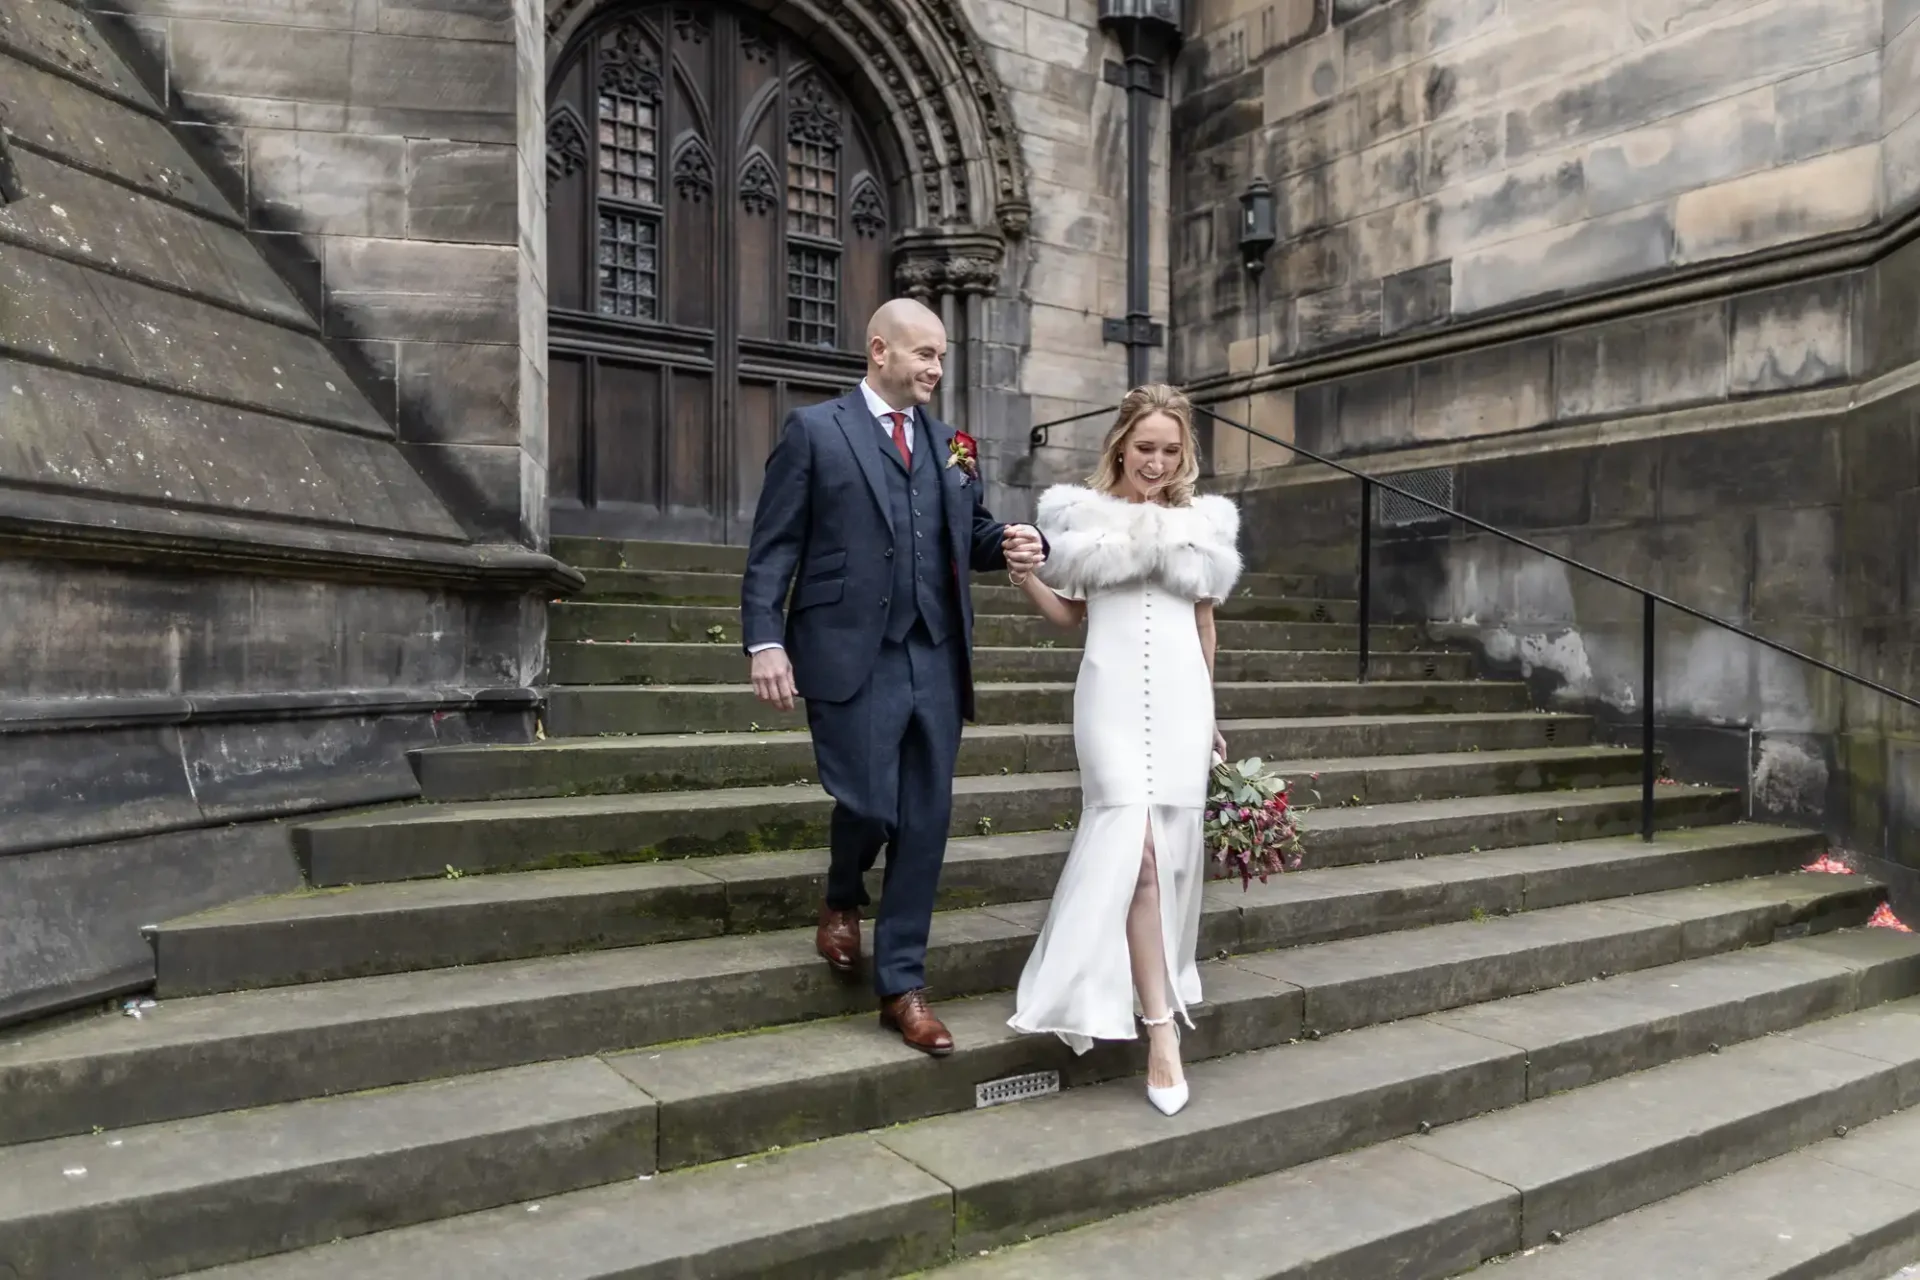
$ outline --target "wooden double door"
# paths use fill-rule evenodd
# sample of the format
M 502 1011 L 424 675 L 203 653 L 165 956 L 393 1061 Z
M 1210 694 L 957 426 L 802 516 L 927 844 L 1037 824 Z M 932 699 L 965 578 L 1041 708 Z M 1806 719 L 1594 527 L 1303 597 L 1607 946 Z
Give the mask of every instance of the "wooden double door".
M 866 318 L 887 296 L 893 193 L 870 137 L 847 96 L 798 43 L 773 24 L 742 10 L 705 2 L 697 5 L 640 4 L 609 9 L 576 37 L 557 64 L 549 88 L 549 477 L 554 533 L 742 543 L 746 540 L 767 454 L 788 408 L 840 395 L 861 377 Z

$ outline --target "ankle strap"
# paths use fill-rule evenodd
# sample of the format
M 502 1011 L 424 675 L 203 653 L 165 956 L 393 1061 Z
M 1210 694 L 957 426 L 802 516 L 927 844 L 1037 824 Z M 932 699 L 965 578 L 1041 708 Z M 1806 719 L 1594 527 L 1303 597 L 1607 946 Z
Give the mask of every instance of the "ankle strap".
M 1170 1013 L 1160 1018 L 1150 1018 L 1142 1016 L 1141 1020 L 1144 1026 L 1153 1026 L 1167 1025 L 1173 1022 L 1174 1015 Z

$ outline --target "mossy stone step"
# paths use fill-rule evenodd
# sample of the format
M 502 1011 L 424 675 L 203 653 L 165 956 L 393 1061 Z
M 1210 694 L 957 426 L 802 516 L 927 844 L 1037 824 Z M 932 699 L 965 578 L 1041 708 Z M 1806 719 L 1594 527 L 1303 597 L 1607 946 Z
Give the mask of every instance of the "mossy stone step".
M 583 570 L 623 569 L 662 572 L 689 572 L 742 574 L 747 564 L 747 547 L 715 544 L 659 542 L 566 536 L 562 535 L 551 539 L 551 554 L 562 562 Z
M 697 1263 L 713 1279 L 900 1274 L 1133 1210 L 1129 1224 L 1233 1194 L 1230 1187 L 1382 1143 L 1462 1167 L 1457 1181 L 1491 1201 L 1470 1225 L 1494 1224 L 1521 1245 L 1561 1216 L 1571 1220 L 1755 1163 L 1843 1124 L 1857 1125 L 1895 1112 L 1907 1078 L 1920 1069 L 1920 1022 L 1909 1001 L 1866 1009 L 1726 1047 L 1720 1054 L 1679 1059 L 1625 1001 L 1615 1000 L 1616 1022 L 1599 1046 L 1646 1045 L 1659 1066 L 1553 1098 L 1527 1102 L 1528 1050 L 1417 1019 L 1192 1064 L 1195 1101 L 1171 1122 L 1146 1107 L 1137 1077 L 1085 1086 L 1023 1104 L 942 1116 L 751 1159 L 662 1174 L 649 1183 L 548 1198 L 535 1215 L 518 1206 L 243 1264 L 219 1280 L 402 1280 L 435 1266 L 450 1274 L 539 1274 L 546 1280 L 616 1280 L 642 1265 L 663 1276 Z M 962 1264 L 955 1272 L 1028 1277 L 1114 1275 L 1119 1251 L 1103 1249 L 1098 1270 L 1073 1269 L 1081 1239 L 1064 1236 Z M 1204 1255 L 1210 1280 L 1275 1275 L 1227 1229 L 1212 1241 L 1176 1236 L 1187 1260 Z M 1290 1207 L 1238 1202 L 1259 1244 Z M 1401 1205 L 1378 1187 L 1346 1221 L 1364 1228 Z M 1563 1008 L 1550 1006 L 1534 1040 L 1565 1050 Z M 1604 983 L 1565 988 L 1568 1001 L 1590 1001 Z M 1143 1236 L 1155 1261 L 1171 1257 Z M 1106 1239 L 1097 1224 L 1083 1238 Z
M 812 781 L 816 770 L 810 739 L 804 732 L 772 732 L 557 738 L 537 743 L 424 748 L 409 757 L 427 802 L 496 800 L 785 784 Z M 1223 721 L 1222 731 L 1235 758 L 1253 756 L 1282 761 L 1583 746 L 1591 741 L 1592 721 L 1586 717 L 1527 712 L 1450 715 L 1395 715 Z M 1077 767 L 1073 731 L 1069 724 L 968 726 L 964 728 L 957 772 L 961 775 L 1059 771 Z
M 660 568 L 615 568 L 578 565 L 587 583 L 574 599 L 585 601 L 620 601 L 640 603 L 730 604 L 739 607 L 743 578 L 742 573 Z M 1312 576 L 1246 573 L 1236 586 L 1234 599 L 1313 598 L 1318 583 Z M 1015 605 L 1028 612 L 1033 609 L 1023 591 L 1008 584 L 1002 574 L 973 574 L 969 586 L 976 610 L 989 602 L 999 605 Z
M 1459 1132 L 1502 1130 L 1509 1159 L 1556 1171 L 1595 1197 L 1641 1184 L 1640 1196 L 1673 1186 L 1695 1188 L 1511 1261 L 1481 1266 L 1561 1227 L 1528 1225 L 1553 1199 L 1539 1183 L 1513 1186 L 1514 1167 L 1489 1168 L 1490 1150 L 1463 1166 L 1444 1140 L 1451 1130 L 1389 1141 L 973 1258 L 933 1273 L 943 1280 L 1101 1280 L 1118 1273 L 1177 1274 L 1186 1259 L 1207 1255 L 1213 1280 L 1296 1280 L 1308 1276 L 1437 1280 L 1470 1272 L 1494 1280 L 1606 1280 L 1686 1274 L 1705 1280 L 1795 1280 L 1816 1275 L 1882 1277 L 1892 1270 L 1765 1266 L 1774 1259 L 1849 1261 L 1864 1255 L 1837 1225 L 1865 1228 L 1857 1244 L 1871 1250 L 1881 1222 L 1909 1226 L 1920 1203 L 1904 1174 L 1911 1152 L 1892 1158 L 1901 1209 L 1888 1215 L 1886 1189 L 1847 1175 L 1848 1169 L 1887 1169 L 1894 1142 L 1920 1135 L 1915 1113 L 1899 1113 L 1765 1164 L 1770 1153 L 1848 1124 L 1844 1116 L 1884 1112 L 1890 1086 L 1915 1064 L 1903 1029 L 1920 1011 L 1895 985 L 1869 978 L 1856 1001 L 1835 1008 L 1816 1000 L 1751 1021 L 1739 1011 L 1739 980 L 1761 979 L 1770 963 L 1858 965 L 1872 954 L 1913 956 L 1914 942 L 1854 930 L 1489 1005 L 1521 1044 L 1563 1058 L 1580 1050 L 1586 1029 L 1604 1068 L 1594 1087 L 1525 1104 L 1457 1126 Z M 1806 1047 L 1842 1044 L 1870 1053 L 1837 1097 L 1819 1093 L 1836 1058 Z M 1654 1055 L 1630 1081 L 1617 1072 L 1606 1051 L 1621 1043 Z M 1701 997 L 1715 994 L 1694 979 L 1709 975 L 1733 981 L 1716 994 L 1733 1003 L 1717 1029 Z
M 620 1181 L 653 1172 L 656 1106 L 619 1073 L 591 1059 L 549 1063 L 340 1098 L 318 1098 L 275 1109 L 243 1111 L 0 1150 L 0 1259 L 9 1275 L 47 1280 L 170 1275 L 383 1229 L 479 1211 L 505 1203 Z
M 448 873 L 549 869 L 824 846 L 833 802 L 817 784 L 409 806 L 317 820 L 295 828 L 295 846 L 311 884 L 326 886 L 436 877 Z M 1621 782 L 1640 773 L 1638 756 L 1615 748 L 1583 747 L 1528 752 L 1382 757 L 1328 763 L 1328 775 L 1297 779 L 1298 799 L 1311 804 L 1339 779 L 1338 801 L 1357 807 L 1314 809 L 1300 815 L 1322 865 L 1361 860 L 1368 841 L 1379 841 L 1370 860 L 1385 860 L 1404 842 L 1417 847 L 1445 831 L 1458 832 L 1482 848 L 1536 841 L 1499 835 L 1509 822 L 1532 823 L 1563 805 L 1577 821 L 1620 821 Z M 1042 830 L 1076 823 L 1082 806 L 1079 779 L 1073 772 L 959 776 L 953 786 L 952 836 Z M 1663 788 L 1660 811 L 1728 819 L 1725 791 Z M 1638 820 L 1639 790 L 1634 787 L 1627 817 Z M 1416 794 L 1463 797 L 1415 801 Z
M 814 919 L 824 888 L 825 850 L 811 849 L 669 862 L 389 883 L 292 894 L 226 906 L 160 925 L 152 934 L 161 999 L 320 981 L 803 926 Z M 1791 869 L 1813 858 L 1814 836 L 1791 830 L 1737 825 L 1673 830 L 1651 843 L 1623 837 L 1386 863 L 1374 869 L 1309 869 L 1242 891 L 1235 885 L 1207 891 L 1239 917 L 1209 918 L 1207 948 L 1292 945 L 1419 923 Z M 1071 842 L 1070 831 L 956 839 L 948 849 L 938 908 L 952 910 L 1046 899 L 1054 888 Z M 868 886 L 878 901 L 879 871 Z
M 739 654 L 741 642 L 738 605 L 720 606 L 564 602 L 549 608 L 550 642 L 710 643 Z M 1353 623 L 1252 621 L 1223 618 L 1216 623 L 1221 648 L 1347 650 L 1357 649 L 1357 628 Z M 1049 642 L 1066 645 L 1071 637 L 1036 614 L 979 614 L 975 620 L 975 646 L 1019 646 Z M 1421 633 L 1415 627 L 1376 625 L 1370 629 L 1370 649 L 1375 652 L 1402 652 L 1419 646 Z
M 814 954 L 812 928 L 170 1000 L 139 1021 L 104 1017 L 0 1048 L 0 1083 L 25 1104 L 0 1113 L 0 1142 L 13 1143 L 135 1125 L 620 1049 L 636 1049 L 873 1010 L 870 988 L 834 975 Z M 1550 963 L 1515 963 L 1512 950 L 1555 946 L 1566 931 L 1541 931 L 1539 912 L 1242 955 L 1235 965 L 1293 995 L 1305 1026 L 1335 1025 L 1431 997 L 1429 1013 L 1471 1002 L 1476 982 L 1535 990 L 1571 965 L 1622 971 L 1761 942 L 1786 925 L 1842 924 L 1869 912 L 1879 888 L 1856 878 L 1795 874 L 1642 896 L 1617 910 L 1576 903 L 1557 908 L 1587 936 L 1634 939 L 1617 945 L 1561 948 Z M 941 914 L 928 952 L 929 983 L 943 1001 L 1012 988 L 1040 927 L 1044 901 Z M 1243 953 L 1263 946 L 1303 910 L 1279 894 L 1251 899 L 1221 884 L 1207 893 L 1207 949 Z M 1477 955 L 1500 958 L 1473 980 L 1450 968 Z
M 585 685 L 738 683 L 748 671 L 748 660 L 736 647 L 696 643 L 582 643 L 556 643 L 549 646 L 549 680 L 557 685 Z M 1357 676 L 1357 660 L 1354 652 L 1222 649 L 1216 656 L 1216 678 L 1228 681 L 1300 680 L 1351 680 Z M 987 681 L 1070 680 L 1076 675 L 1083 653 L 1071 636 L 1057 645 L 1008 647 L 976 646 L 973 651 L 974 678 Z M 1466 653 L 1373 653 L 1369 671 L 1370 679 L 1465 680 L 1472 675 L 1472 658 Z
M 1911 1108 L 1576 1232 L 1552 1247 L 1513 1256 L 1474 1273 L 1486 1280 L 1611 1280 L 1624 1275 L 1684 1275 L 1701 1280 L 1805 1280 L 1809 1277 L 1910 1280 L 1912 1263 L 1920 1257 L 1920 1106 Z M 1517 1232 L 1512 1246 L 1495 1250 L 1482 1246 L 1483 1257 L 1517 1249 Z
M 550 690 L 544 728 L 549 737 L 800 729 L 806 726 L 804 705 L 785 713 L 759 702 L 748 683 L 725 685 L 635 686 L 565 686 Z M 1368 715 L 1420 712 L 1433 714 L 1519 712 L 1531 709 L 1528 687 L 1517 681 L 1411 681 L 1339 682 L 1222 681 L 1215 685 L 1215 712 L 1222 719 Z M 1072 682 L 976 682 L 976 721 L 983 724 L 1037 724 L 1071 722 Z
M 1846 964 L 1820 953 L 1799 951 L 1783 963 L 1735 963 L 1724 945 L 1696 953 L 1675 945 L 1667 919 L 1632 920 L 1636 902 L 1655 914 L 1685 900 L 1677 895 L 1550 908 L 1505 919 L 1417 928 L 1366 940 L 1259 953 L 1204 966 L 1205 1001 L 1181 1039 L 1185 1063 L 1270 1048 L 1321 1031 L 1307 1012 L 1323 992 L 1355 1000 L 1356 1027 L 1378 1025 L 1399 1009 L 1433 1013 L 1458 1000 L 1489 1001 L 1619 974 L 1611 993 L 1622 999 L 1652 993 L 1653 980 L 1635 982 L 1632 973 L 1664 972 L 1666 991 L 1647 1007 L 1693 1014 L 1693 1034 L 1711 1027 L 1725 1044 L 1859 1006 L 1861 995 L 1908 994 L 1920 988 L 1920 947 L 1909 945 Z M 659 1102 L 660 1168 L 678 1168 L 972 1109 L 976 1082 L 1054 1070 L 1068 1089 L 1139 1074 L 1144 1067 L 1144 1043 L 1103 1043 L 1081 1057 L 1056 1039 L 1015 1034 L 1005 1023 L 1014 1010 L 1010 992 L 942 1004 L 942 1016 L 956 1036 L 956 1061 L 931 1072 L 860 1020 L 833 1020 L 634 1052 L 609 1059 Z M 1782 921 L 1856 922 L 1864 916 L 1858 893 L 1828 908 L 1818 885 L 1797 899 L 1789 887 L 1760 881 L 1705 890 L 1688 905 L 1725 940 L 1738 934 L 1767 943 Z M 1671 1034 L 1659 1045 L 1614 1044 L 1611 1058 L 1596 1056 L 1589 1081 L 1652 1065 L 1681 1038 Z M 1725 913 L 1708 908 L 1725 891 Z

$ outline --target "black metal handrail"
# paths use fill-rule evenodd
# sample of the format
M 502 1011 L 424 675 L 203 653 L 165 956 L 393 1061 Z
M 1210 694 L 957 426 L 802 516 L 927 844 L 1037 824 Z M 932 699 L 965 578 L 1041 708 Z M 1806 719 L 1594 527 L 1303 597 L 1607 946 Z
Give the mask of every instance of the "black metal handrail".
M 1466 525 L 1642 597 L 1642 654 L 1641 711 L 1642 791 L 1641 814 L 1643 839 L 1651 841 L 1654 836 L 1656 628 L 1657 608 L 1662 607 L 1713 626 L 1903 704 L 1920 709 L 1920 700 L 1723 619 L 1536 543 L 1382 479 L 1231 418 L 1199 403 L 1192 407 L 1211 420 L 1287 450 L 1293 454 L 1356 479 L 1361 483 L 1360 540 L 1358 574 L 1358 680 L 1364 684 L 1370 676 L 1371 537 L 1376 489 L 1382 489 Z M 1029 439 L 1035 447 L 1046 443 L 1048 428 L 1117 411 L 1117 405 L 1035 425 Z

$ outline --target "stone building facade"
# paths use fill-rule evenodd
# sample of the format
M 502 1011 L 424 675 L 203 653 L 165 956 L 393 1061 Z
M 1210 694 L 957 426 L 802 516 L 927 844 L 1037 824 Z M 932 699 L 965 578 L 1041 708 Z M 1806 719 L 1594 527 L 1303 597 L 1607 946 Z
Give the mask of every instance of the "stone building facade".
M 1101 319 L 1124 309 L 1124 94 L 1102 76 L 1113 49 L 1089 0 L 805 0 L 686 4 L 494 0 L 0 0 L 0 186 L 0 724 L 0 1021 L 141 986 L 151 969 L 140 926 L 219 902 L 300 885 L 287 818 L 417 796 L 408 749 L 453 741 L 525 740 L 538 733 L 547 602 L 581 581 L 547 553 L 554 532 L 743 541 L 765 449 L 786 408 L 838 392 L 857 377 L 865 309 L 893 291 L 919 295 L 945 315 L 954 346 L 938 410 L 979 437 L 997 506 L 1026 510 L 1030 424 L 1110 403 L 1124 390 L 1125 350 L 1101 341 Z M 1156 244 L 1164 245 L 1167 163 L 1154 164 Z M 1048 465 L 1080 465 L 1069 430 Z M 1164 319 L 1168 280 L 1159 248 L 1155 311 Z
M 1040 483 L 1081 475 L 1106 421 L 1097 413 L 1028 445 L 1033 425 L 1110 406 L 1126 388 L 1126 352 L 1102 331 L 1127 308 L 1127 104 L 1093 0 L 0 0 L 0 155 L 0 737 L 0 1020 L 139 985 L 150 965 L 138 926 L 206 904 L 299 884 L 286 818 L 417 795 L 406 750 L 433 742 L 523 740 L 539 732 L 546 603 L 580 581 L 549 554 L 556 533 L 743 541 L 765 451 L 784 412 L 853 381 L 864 309 L 891 292 L 919 295 L 945 315 L 954 347 L 937 409 L 980 439 L 995 510 L 1022 515 Z M 1151 313 L 1167 327 L 1149 367 L 1275 438 L 1441 487 L 1469 512 L 1909 688 L 1909 589 L 1920 450 L 1907 404 L 1920 349 L 1909 218 L 1920 187 L 1920 5 L 1910 0 L 1187 0 L 1184 44 L 1150 109 L 1148 243 Z M 1907 719 L 1688 622 L 1667 621 L 1660 711 L 1681 768 L 1746 778 L 1765 813 L 1832 815 L 1861 846 L 1898 850 L 1910 801 Z M 1618 604 L 1480 539 L 1395 515 L 1379 536 L 1388 606 L 1438 622 L 1562 700 L 1630 713 L 1638 635 Z M 1351 563 L 1355 492 L 1268 442 L 1210 430 L 1207 461 L 1247 505 L 1250 552 L 1277 567 Z M 1240 261 L 1238 196 L 1256 174 L 1274 184 L 1280 237 L 1257 278 Z
M 1916 135 L 1918 7 L 1902 0 L 1659 0 L 1651 5 L 1520 0 L 1306 0 L 1268 5 L 1204 4 L 1180 74 L 1175 129 L 1197 143 L 1175 170 L 1173 372 L 1218 409 L 1289 441 L 1452 501 L 1470 515 L 1900 690 L 1920 684 L 1913 662 L 1914 431 Z M 1710 625 L 1666 609 L 1658 615 L 1656 703 L 1662 737 L 1681 776 L 1747 782 L 1756 814 L 1828 821 L 1855 850 L 1915 860 L 1914 719 L 1904 708 Z M 1380 579 L 1394 608 L 1477 643 L 1493 668 L 1526 671 L 1549 699 L 1638 722 L 1641 608 L 1635 596 L 1520 548 L 1390 502 L 1382 509 Z M 1358 488 L 1225 429 L 1215 444 L 1274 559 L 1352 556 Z M 1257 172 L 1276 185 L 1279 235 L 1264 282 L 1250 280 L 1232 249 L 1239 190 Z

